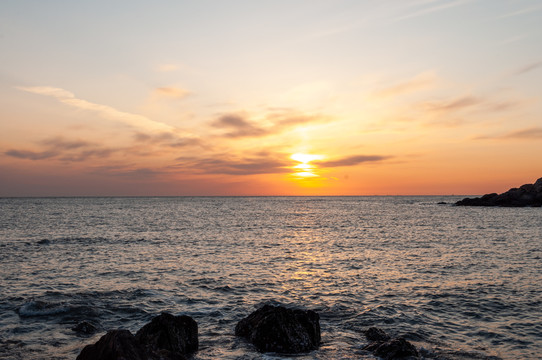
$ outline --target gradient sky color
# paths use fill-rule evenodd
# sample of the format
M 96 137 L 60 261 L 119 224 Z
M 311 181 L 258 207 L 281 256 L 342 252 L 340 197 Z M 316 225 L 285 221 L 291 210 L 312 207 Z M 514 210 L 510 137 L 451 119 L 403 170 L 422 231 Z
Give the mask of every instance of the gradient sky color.
M 475 194 L 504 191 L 511 187 L 533 182 L 542 175 L 542 5 L 539 0 L 329 0 L 217 1 L 54 1 L 5 0 L 0 3 L 0 196 L 197 195 L 355 195 L 396 194 Z

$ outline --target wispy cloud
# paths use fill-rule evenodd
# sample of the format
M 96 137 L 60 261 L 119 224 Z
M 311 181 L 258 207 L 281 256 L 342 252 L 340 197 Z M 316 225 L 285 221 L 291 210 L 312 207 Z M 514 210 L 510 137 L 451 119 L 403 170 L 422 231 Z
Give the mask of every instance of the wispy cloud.
M 493 136 L 480 136 L 475 139 L 484 140 L 537 140 L 542 139 L 542 127 L 533 127 L 519 130 L 499 135 Z
M 514 74 L 517 75 L 521 75 L 538 69 L 542 67 L 542 61 L 538 61 L 526 65 L 518 69 Z
M 283 156 L 280 156 L 265 152 L 261 152 L 251 156 L 240 157 L 224 154 L 216 154 L 212 157 L 198 158 L 181 157 L 177 159 L 179 162 L 176 166 L 177 169 L 181 169 L 208 174 L 237 175 L 275 174 L 292 172 L 290 168 L 292 161 Z
M 227 114 L 219 117 L 216 121 L 212 123 L 212 126 L 216 128 L 225 129 L 228 131 L 224 136 L 232 138 L 245 137 L 249 136 L 254 137 L 263 136 L 269 134 L 270 130 L 259 127 L 255 124 L 250 122 L 240 115 L 234 114 Z
M 474 1 L 472 0 L 451 0 L 447 1 L 435 0 L 427 0 L 425 1 L 420 1 L 410 4 L 408 12 L 401 15 L 392 20 L 395 21 L 400 21 L 427 15 L 433 13 L 438 12 L 462 5 Z
M 120 150 L 118 149 L 108 148 L 82 140 L 67 140 L 61 137 L 56 137 L 43 140 L 37 143 L 44 148 L 37 151 L 30 150 L 12 149 L 5 152 L 5 155 L 21 159 L 34 160 L 56 159 L 69 162 L 79 162 L 84 161 L 90 158 L 105 158 Z
M 42 151 L 19 150 L 15 149 L 12 149 L 5 152 L 4 154 L 8 156 L 17 158 L 21 159 L 36 160 L 42 160 L 51 158 L 57 156 L 58 152 L 50 150 Z
M 226 131 L 223 136 L 229 138 L 252 137 L 260 137 L 280 133 L 290 128 L 305 124 L 320 123 L 330 121 L 329 117 L 319 115 L 298 113 L 290 110 L 284 109 L 269 112 L 261 119 L 257 122 L 252 120 L 252 122 L 246 114 L 226 114 L 222 115 L 211 124 L 212 127 Z
M 329 168 L 330 167 L 338 167 L 355 166 L 364 163 L 370 163 L 381 162 L 389 159 L 393 156 L 371 155 L 354 155 L 336 159 L 332 160 L 320 161 L 316 161 L 312 162 L 319 167 Z
M 103 118 L 126 124 L 133 127 L 150 131 L 171 131 L 175 128 L 166 124 L 152 120 L 144 116 L 121 111 L 109 106 L 93 103 L 82 99 L 76 98 L 74 94 L 66 90 L 59 88 L 45 86 L 29 87 L 25 87 L 19 86 L 18 89 L 27 92 L 52 97 L 64 104 L 80 109 L 94 112 L 98 114 Z
M 151 145 L 156 145 L 177 148 L 189 146 L 203 145 L 201 139 L 192 135 L 180 135 L 175 133 L 169 132 L 165 132 L 153 134 L 138 132 L 134 133 L 134 139 L 138 144 Z
M 469 95 L 448 100 L 432 101 L 428 101 L 421 103 L 418 105 L 421 110 L 441 114 L 451 113 L 463 111 L 488 111 L 492 112 L 509 110 L 519 106 L 522 102 L 515 100 L 496 100 L 488 98 Z
M 517 16 L 528 14 L 535 12 L 541 11 L 542 9 L 542 5 L 535 5 L 537 6 L 533 6 L 525 8 L 524 8 L 510 12 L 498 17 L 497 20 L 504 19 Z
M 155 89 L 154 93 L 158 96 L 163 97 L 177 99 L 181 99 L 187 97 L 190 93 L 190 92 L 184 89 L 177 87 L 160 87 Z
M 486 101 L 482 98 L 471 96 L 464 96 L 459 98 L 451 100 L 439 101 L 426 102 L 420 105 L 425 108 L 425 110 L 437 112 L 443 112 L 458 111 L 468 109 L 482 104 Z
M 402 95 L 406 94 L 426 88 L 430 87 L 436 83 L 437 77 L 435 73 L 431 71 L 432 72 L 426 72 L 419 74 L 412 78 L 404 81 L 399 82 L 390 86 L 382 88 L 376 91 L 374 95 L 378 97 L 390 97 Z

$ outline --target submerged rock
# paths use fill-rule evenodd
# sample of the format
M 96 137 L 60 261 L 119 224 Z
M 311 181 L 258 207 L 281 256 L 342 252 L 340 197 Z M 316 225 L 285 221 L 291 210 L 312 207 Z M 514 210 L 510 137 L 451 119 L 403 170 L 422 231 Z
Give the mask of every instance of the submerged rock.
M 132 333 L 127 330 L 111 330 L 99 339 L 95 344 L 85 346 L 79 355 L 76 359 L 77 360 L 148 360 L 149 359 L 143 346 L 139 344 Z
M 290 354 L 308 352 L 318 348 L 321 340 L 319 316 L 316 312 L 309 310 L 290 309 L 280 306 L 265 305 L 260 308 L 239 322 L 235 329 L 235 334 L 249 340 L 260 352 L 272 352 Z
M 190 316 L 176 316 L 166 313 L 162 313 L 138 331 L 135 336 L 129 330 L 110 330 L 94 344 L 85 346 L 76 360 L 185 360 L 185 354 L 197 351 L 198 347 L 198 335 L 197 324 Z
M 525 184 L 518 188 L 513 188 L 501 194 L 491 193 L 478 198 L 466 198 L 457 202 L 456 205 L 461 206 L 491 206 L 514 207 L 542 207 L 542 177 L 533 184 Z
M 402 337 L 396 338 L 392 338 L 382 329 L 372 327 L 365 331 L 365 336 L 371 342 L 362 349 L 373 352 L 373 354 L 385 360 L 415 358 L 419 358 L 419 354 L 416 347 Z
M 383 330 L 379 328 L 373 327 L 372 327 L 367 330 L 364 333 L 367 339 L 371 342 L 384 342 L 390 340 L 390 336 Z
M 190 316 L 174 316 L 168 313 L 164 313 L 152 319 L 152 321 L 139 330 L 135 336 L 138 341 L 145 346 L 148 352 L 154 354 L 168 352 L 174 354 L 186 354 L 194 352 L 198 350 L 198 329 L 197 324 Z
M 88 335 L 96 333 L 98 329 L 95 325 L 87 321 L 82 321 L 72 328 L 72 330 L 80 334 L 83 334 Z

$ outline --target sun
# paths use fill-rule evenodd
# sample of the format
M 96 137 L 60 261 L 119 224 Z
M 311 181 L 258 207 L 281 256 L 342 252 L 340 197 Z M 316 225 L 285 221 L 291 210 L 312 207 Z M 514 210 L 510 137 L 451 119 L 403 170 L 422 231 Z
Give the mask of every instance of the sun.
M 319 177 L 315 172 L 316 166 L 309 163 L 316 160 L 320 160 L 324 158 L 322 155 L 318 155 L 301 153 L 296 153 L 292 155 L 289 158 L 300 163 L 292 167 L 295 171 L 292 175 L 300 178 L 304 178 Z

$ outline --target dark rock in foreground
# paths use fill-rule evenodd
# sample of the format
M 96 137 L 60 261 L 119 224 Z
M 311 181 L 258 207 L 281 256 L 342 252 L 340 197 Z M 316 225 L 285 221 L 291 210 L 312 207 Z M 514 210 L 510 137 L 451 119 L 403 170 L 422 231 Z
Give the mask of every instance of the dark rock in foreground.
M 138 331 L 135 336 L 129 330 L 112 330 L 100 338 L 95 344 L 85 346 L 76 360 L 185 360 L 185 354 L 197 351 L 198 343 L 197 324 L 193 319 L 187 316 L 175 316 L 166 313 L 162 313 Z
M 513 188 L 502 194 L 495 194 L 497 193 L 487 194 L 478 198 L 466 198 L 457 202 L 456 205 L 461 206 L 491 206 L 514 207 L 542 207 L 542 177 L 533 184 L 525 184 L 518 188 Z
M 77 360 L 147 360 L 148 357 L 144 348 L 142 345 L 138 343 L 133 334 L 127 330 L 111 330 L 94 344 L 85 346 L 79 355 L 76 359 Z
M 265 305 L 249 315 L 238 323 L 235 329 L 235 335 L 247 338 L 260 352 L 273 352 L 287 354 L 292 354 L 308 352 L 318 348 L 321 340 L 319 316 L 316 312 L 309 310 L 290 309 L 280 306 Z
M 139 330 L 135 336 L 138 342 L 145 345 L 148 353 L 155 354 L 167 352 L 174 354 L 178 353 L 183 354 L 191 353 L 198 350 L 198 329 L 197 324 L 190 316 L 174 316 L 167 313 L 164 313 L 152 319 L 152 321 Z
M 386 332 L 381 329 L 372 327 L 365 331 L 365 335 L 370 342 L 370 343 L 362 349 L 370 351 L 375 355 L 385 360 L 415 358 L 419 358 L 419 354 L 415 346 L 403 338 L 391 338 Z

